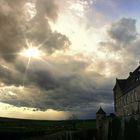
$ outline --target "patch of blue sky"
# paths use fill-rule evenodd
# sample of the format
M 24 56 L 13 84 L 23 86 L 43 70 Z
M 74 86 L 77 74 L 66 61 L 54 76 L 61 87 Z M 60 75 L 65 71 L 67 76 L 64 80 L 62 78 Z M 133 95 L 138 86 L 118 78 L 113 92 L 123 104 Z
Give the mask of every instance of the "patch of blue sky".
M 139 20 L 140 15 L 139 17 L 140 10 L 139 5 L 140 7 L 140 0 L 96 0 L 93 4 L 93 6 L 92 7 L 98 12 L 108 19 L 111 20 L 117 20 L 118 18 L 127 17 L 135 18 L 137 21 L 137 19 Z

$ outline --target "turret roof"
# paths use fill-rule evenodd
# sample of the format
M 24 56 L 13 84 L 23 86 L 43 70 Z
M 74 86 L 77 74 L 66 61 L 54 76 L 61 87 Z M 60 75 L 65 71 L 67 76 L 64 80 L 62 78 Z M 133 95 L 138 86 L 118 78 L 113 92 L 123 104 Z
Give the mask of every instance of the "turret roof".
M 106 113 L 100 106 L 100 108 L 97 112 L 96 114 L 106 114 Z

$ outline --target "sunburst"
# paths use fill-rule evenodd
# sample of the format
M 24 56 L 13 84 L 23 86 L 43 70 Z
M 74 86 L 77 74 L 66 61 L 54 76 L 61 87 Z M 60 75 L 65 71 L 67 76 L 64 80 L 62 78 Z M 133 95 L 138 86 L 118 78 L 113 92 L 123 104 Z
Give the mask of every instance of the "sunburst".
M 28 69 L 30 65 L 31 59 L 41 59 L 41 56 L 42 58 L 44 54 L 43 53 L 40 49 L 40 47 L 36 47 L 32 45 L 34 44 L 28 42 L 28 40 L 26 40 L 26 44 L 27 48 L 24 48 L 20 53 L 20 55 L 28 59 L 25 71 L 23 79 L 23 87 L 26 79 Z
M 33 47 L 31 48 L 25 49 L 22 54 L 26 57 L 29 57 L 27 58 L 32 57 L 36 58 L 40 56 L 40 52 L 37 48 Z
M 28 58 L 40 58 L 43 54 L 43 52 L 38 48 L 40 47 L 35 47 L 31 44 L 33 43 L 29 43 L 26 39 L 27 48 L 24 48 L 20 53 L 20 55 Z

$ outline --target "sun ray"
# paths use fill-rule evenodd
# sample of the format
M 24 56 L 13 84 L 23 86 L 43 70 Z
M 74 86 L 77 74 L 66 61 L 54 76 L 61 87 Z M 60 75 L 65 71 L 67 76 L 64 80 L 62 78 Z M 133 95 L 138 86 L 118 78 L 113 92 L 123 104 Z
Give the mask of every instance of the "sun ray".
M 45 39 L 42 43 L 40 43 L 37 47 L 39 50 L 51 37 L 50 35 L 49 37 Z
M 22 83 L 23 87 L 24 87 L 27 74 L 28 69 L 31 61 L 31 57 L 29 57 L 28 60 L 24 74 L 23 79 L 23 85 Z
M 28 39 L 25 38 L 26 47 L 25 45 L 26 48 L 23 49 L 20 53 L 21 56 L 28 58 L 27 64 L 25 70 L 23 78 L 23 85 L 24 87 L 27 75 L 28 70 L 30 65 L 31 59 L 37 59 L 41 60 L 41 59 L 44 55 L 44 53 L 38 48 L 42 47 L 42 46 L 47 40 L 47 39 L 42 43 L 39 45 L 34 47 L 32 43 L 33 42 L 29 42 Z

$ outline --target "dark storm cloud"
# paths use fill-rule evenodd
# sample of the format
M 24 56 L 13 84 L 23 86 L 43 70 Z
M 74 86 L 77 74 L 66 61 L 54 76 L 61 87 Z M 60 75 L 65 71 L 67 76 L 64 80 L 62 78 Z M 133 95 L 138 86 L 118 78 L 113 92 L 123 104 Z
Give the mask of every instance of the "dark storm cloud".
M 100 43 L 103 48 L 105 49 L 109 49 L 110 51 L 114 51 L 118 50 L 118 51 L 124 48 L 124 49 L 128 49 L 130 47 L 129 44 L 133 45 L 135 42 L 136 41 L 138 40 L 139 36 L 137 31 L 136 30 L 136 20 L 135 20 L 131 18 L 123 18 L 121 19 L 117 22 L 113 23 L 108 30 L 108 35 L 110 38 L 110 40 L 106 42 L 102 42 Z M 134 47 L 132 46 L 131 46 L 132 48 Z
M 55 20 L 57 17 L 58 12 L 58 8 L 56 4 L 55 5 L 55 0 L 37 0 L 36 5 L 37 12 L 37 16 L 42 17 L 43 16 L 44 18 L 45 15 L 52 20 Z
M 100 43 L 100 51 L 105 52 L 107 57 L 111 54 L 117 56 L 117 60 L 112 57 L 102 60 L 99 52 L 99 58 L 96 58 L 96 55 L 90 58 L 83 55 L 76 54 L 60 53 L 53 55 L 56 51 L 62 51 L 68 48 L 70 44 L 69 39 L 64 35 L 55 31 L 53 32 L 49 23 L 57 20 L 59 10 L 54 0 L 31 0 L 27 1 L 21 0 L 0 0 L 0 77 L 0 101 L 17 106 L 33 107 L 41 110 L 52 109 L 66 111 L 79 112 L 79 117 L 93 117 L 96 110 L 99 106 L 103 106 L 106 111 L 113 111 L 113 95 L 112 90 L 116 77 L 124 75 L 131 69 L 139 58 L 139 54 L 140 38 L 136 30 L 136 21 L 131 18 L 123 18 L 116 22 L 110 25 L 110 27 L 107 32 L 109 40 Z M 20 52 L 27 45 L 25 40 L 27 40 L 35 46 L 40 46 L 40 49 L 47 54 L 43 60 L 32 59 L 27 70 L 26 71 L 28 58 L 24 58 L 13 54 Z M 27 2 L 35 6 L 35 16 L 29 20 L 26 16 L 27 8 L 26 6 Z
M 19 45 L 23 44 L 22 39 L 22 34 L 16 18 L 16 14 L 15 16 L 12 12 L 12 14 L 9 14 L 5 15 L 5 12 L 1 10 L 0 11 L 0 52 L 1 58 L 2 56 L 5 60 L 9 61 L 12 61 L 15 57 L 14 53 L 18 52 L 19 51 L 21 46 Z M 10 10 L 9 12 L 11 12 Z
M 50 71 L 47 71 L 42 69 L 42 70 L 33 71 L 33 70 L 28 71 L 28 80 L 26 84 L 30 84 L 33 83 L 33 85 L 39 86 L 41 88 L 48 90 L 56 88 L 59 86 L 59 81 L 54 77 Z
M 109 39 L 107 41 L 101 42 L 100 43 L 100 51 L 106 52 L 107 53 L 111 53 L 116 56 L 118 56 L 118 58 L 113 60 L 111 60 L 113 65 L 111 66 L 116 66 L 115 69 L 115 70 L 119 72 L 118 75 L 122 75 L 122 72 L 126 77 L 126 67 L 128 67 L 128 71 L 132 70 L 138 64 L 139 60 L 139 55 L 140 37 L 136 29 L 136 20 L 135 20 L 131 18 L 122 18 L 117 22 L 113 23 L 110 27 L 108 31 L 108 35 Z M 107 62 L 110 63 L 110 62 L 111 61 Z M 119 67 L 119 71 L 118 69 Z
M 43 50 L 48 53 L 52 53 L 56 51 L 54 50 L 61 50 L 69 48 L 70 42 L 66 36 L 56 32 L 52 32 L 52 31 L 49 25 L 48 21 L 51 20 L 55 21 L 57 17 L 58 9 L 55 3 L 55 1 L 49 0 L 38 0 L 36 3 L 36 7 L 37 13 L 35 17 L 27 24 L 27 30 L 26 34 L 29 39 L 37 45 L 42 47 L 42 51 Z
M 41 44 L 42 48 L 45 52 L 52 53 L 56 51 L 54 50 L 62 50 L 68 48 L 70 42 L 66 36 L 56 32 L 52 32 L 52 31 L 48 22 L 50 20 L 55 20 L 57 17 L 58 8 L 53 0 L 37 0 L 35 10 L 36 10 L 36 14 L 32 19 L 28 21 L 26 17 L 25 12 L 26 10 L 25 5 L 27 1 L 22 0 L 24 1 L 12 0 L 14 1 L 6 0 L 7 1 L 0 0 L 0 29 L 0 52 L 1 58 L 3 58 L 7 61 L 13 61 L 16 57 L 16 55 L 14 55 L 23 49 L 23 47 L 27 47 L 26 44 L 25 40 L 27 39 L 28 41 L 34 43 L 32 44 L 38 46 Z M 36 1 L 32 1 L 32 5 L 34 2 Z
M 135 20 L 131 18 L 123 18 L 121 19 L 117 22 L 113 23 L 108 30 L 108 35 L 110 39 L 106 42 L 100 42 L 101 48 L 104 51 L 111 51 L 111 52 L 115 51 L 119 51 L 123 49 L 124 48 L 125 50 L 129 49 L 129 47 L 133 48 L 133 44 L 134 44 L 136 40 L 137 42 L 138 36 L 138 32 L 136 30 L 136 20 Z M 132 46 L 128 46 L 131 44 Z
M 9 68 L 5 67 L 7 66 L 1 65 L 0 66 L 0 73 L 1 77 L 0 75 L 0 80 L 3 84 L 4 83 L 8 85 L 12 85 L 13 84 L 18 86 L 18 85 L 22 84 L 23 81 L 21 80 L 22 74 L 19 72 L 14 69 L 16 68 L 11 68 L 13 67 Z
M 81 55 L 67 56 L 62 55 L 57 57 L 50 56 L 57 50 L 64 50 L 68 48 L 70 44 L 69 40 L 66 36 L 61 34 L 57 32 L 53 32 L 49 24 L 49 20 L 55 21 L 57 17 L 58 11 L 55 1 L 51 0 L 37 0 L 35 6 L 36 10 L 36 14 L 31 20 L 27 20 L 23 10 L 25 5 L 26 1 L 11 1 L 10 0 L 4 1 L 0 0 L 7 9 L 6 10 L 1 8 L 0 17 L 0 30 L 1 28 L 0 37 L 0 47 L 1 59 L 5 64 L 0 66 L 0 77 L 1 83 L 6 84 L 0 89 L 1 93 L 0 96 L 0 100 L 3 102 L 9 103 L 19 107 L 20 106 L 33 107 L 43 110 L 50 108 L 52 109 L 63 110 L 77 111 L 86 109 L 87 110 L 97 107 L 100 103 L 108 104 L 112 104 L 112 95 L 111 91 L 112 85 L 111 79 L 107 78 L 103 75 L 99 73 L 105 69 L 103 63 L 99 66 L 101 71 L 97 72 L 93 71 L 88 71 L 88 67 L 90 66 L 92 62 L 90 58 L 85 58 Z M 18 52 L 23 49 L 26 45 L 25 39 L 32 43 L 36 46 L 40 45 L 43 51 L 50 54 L 45 58 L 46 63 L 42 61 L 36 60 L 31 60 L 30 66 L 29 66 L 27 71 L 25 72 L 27 65 L 27 60 L 13 54 Z M 24 84 L 25 88 L 23 90 L 20 86 Z M 11 84 L 12 88 L 8 88 Z M 2 89 L 5 88 L 5 91 Z M 17 2 L 16 6 L 15 2 Z
M 110 88 L 112 85 L 108 82 L 112 79 L 108 79 L 101 75 L 95 72 L 86 72 L 87 67 L 91 64 L 87 61 L 83 61 L 75 59 L 71 57 L 67 58 L 67 56 L 63 61 L 58 59 L 60 61 L 54 60 L 56 61 L 48 62 L 53 67 L 47 67 L 36 62 L 32 63 L 31 67 L 28 71 L 27 76 L 25 82 L 25 86 L 24 93 L 22 90 L 14 88 L 13 91 L 16 95 L 10 95 L 10 93 L 5 95 L 2 94 L 1 101 L 12 104 L 17 106 L 21 106 L 34 107 L 44 110 L 50 108 L 63 111 L 77 111 L 85 109 L 87 109 L 98 106 L 98 104 L 103 102 L 106 104 L 112 103 L 112 93 L 110 93 Z M 68 59 L 70 61 L 64 61 Z M 38 64 L 41 67 L 37 67 Z M 14 84 L 14 80 L 12 78 L 13 82 Z M 106 88 L 106 90 L 103 89 Z
M 113 23 L 110 28 L 108 32 L 109 36 L 113 39 L 121 43 L 128 43 L 135 39 L 136 39 L 137 32 L 136 31 L 136 20 L 135 20 L 131 18 L 123 18 L 117 22 Z

